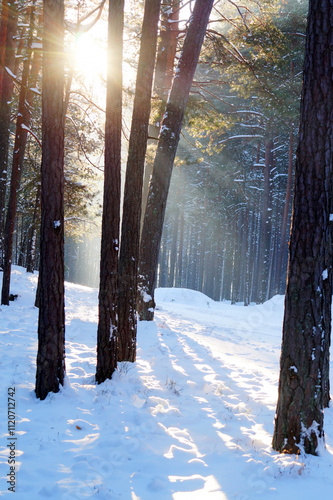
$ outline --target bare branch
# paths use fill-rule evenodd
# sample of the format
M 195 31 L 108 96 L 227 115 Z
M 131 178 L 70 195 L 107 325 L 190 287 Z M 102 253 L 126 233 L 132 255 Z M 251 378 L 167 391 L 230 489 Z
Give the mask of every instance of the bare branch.
M 81 139 L 79 134 L 78 129 L 74 121 L 70 116 L 66 115 L 66 117 L 73 125 L 77 134 L 77 136 L 79 140 L 79 144 L 80 148 L 89 164 L 100 171 L 104 172 L 104 170 L 93 163 L 88 156 L 82 144 Z
M 238 135 L 229 137 L 221 141 L 218 141 L 218 144 L 222 144 L 234 139 L 247 139 L 262 138 L 265 136 L 261 135 L 257 134 L 259 135 Z
M 79 217 L 75 216 L 71 216 L 73 217 L 68 217 L 64 219 L 64 222 L 68 222 L 77 221 L 91 224 L 97 227 L 97 224 L 95 222 L 88 219 L 83 219 Z
M 209 91 L 197 82 L 193 84 L 195 84 L 204 92 L 213 97 L 213 98 L 218 100 L 226 104 L 232 108 L 234 108 L 234 105 L 230 103 L 229 103 L 220 97 L 213 93 Z M 200 92 L 200 96 L 201 95 L 204 97 L 203 93 Z
M 245 7 L 240 7 L 235 3 L 231 0 L 229 0 L 227 1 L 235 7 L 239 13 L 243 21 L 244 25 L 249 32 L 250 34 L 251 32 L 251 31 L 247 24 L 244 16 L 240 9 L 243 8 L 248 11 L 250 10 Z
M 32 135 L 40 147 L 41 148 L 42 148 L 42 144 L 38 137 L 35 134 L 31 129 L 23 124 L 21 125 L 22 129 L 23 129 L 28 133 Z

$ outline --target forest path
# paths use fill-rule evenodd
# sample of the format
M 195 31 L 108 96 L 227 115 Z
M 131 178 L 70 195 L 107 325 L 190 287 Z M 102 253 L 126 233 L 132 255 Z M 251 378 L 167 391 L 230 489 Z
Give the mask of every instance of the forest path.
M 7 387 L 15 387 L 17 483 L 16 499 L 37 498 L 64 500 L 95 498 L 107 500 L 257 500 L 292 499 L 298 491 L 304 500 L 313 500 L 316 496 L 331 497 L 333 493 L 333 408 L 325 411 L 326 448 L 319 457 L 299 457 L 279 455 L 270 448 L 276 402 L 283 309 L 283 297 L 277 297 L 262 306 L 245 307 L 213 302 L 198 292 L 177 289 L 157 290 L 157 308 L 154 322 L 139 322 L 137 358 L 136 363 L 120 363 L 111 380 L 95 386 L 97 317 L 98 307 L 97 290 L 66 283 L 66 382 L 59 393 L 49 395 L 45 401 L 37 400 L 34 392 L 38 310 L 33 305 L 37 278 L 16 267 L 13 274 L 13 291 L 20 296 L 10 307 L 0 308 L 0 344 L 3 352 L 0 364 L 1 394 L 0 417 L 0 496 L 7 493 L 8 453 L 6 431 Z

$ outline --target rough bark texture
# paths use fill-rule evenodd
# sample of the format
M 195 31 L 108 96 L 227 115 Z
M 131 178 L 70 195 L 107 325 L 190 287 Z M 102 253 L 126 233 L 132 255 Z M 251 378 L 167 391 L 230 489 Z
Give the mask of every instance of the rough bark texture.
M 175 60 L 179 30 L 179 0 L 166 0 L 161 5 L 161 15 L 159 41 L 157 50 L 153 91 L 153 99 L 157 99 L 159 103 L 158 110 L 154 117 L 154 122 L 150 127 L 149 136 L 157 140 L 162 119 L 165 109 L 168 94 L 170 90 L 174 74 Z M 141 230 L 143 226 L 143 220 L 148 198 L 149 184 L 153 169 L 153 162 L 147 160 L 145 168 L 142 195 Z
M 119 266 L 120 283 L 119 288 L 118 330 L 119 340 L 118 361 L 135 361 L 136 353 L 136 332 L 137 328 L 136 313 L 137 283 L 137 272 L 139 255 L 140 235 L 140 228 L 144 166 L 148 135 L 148 129 L 151 104 L 151 94 L 155 60 L 159 14 L 161 0 L 146 0 L 142 29 L 141 44 L 133 112 L 125 183 Z
M 64 129 L 63 106 L 64 74 L 63 62 L 64 14 L 64 1 L 44 0 L 43 63 L 42 118 L 42 169 L 41 192 L 41 238 L 39 280 L 40 292 L 36 386 L 36 396 L 44 400 L 49 392 L 58 392 L 60 384 L 63 385 L 65 373 L 65 345 L 64 282 L 64 210 L 63 206 L 64 176 L 63 170 L 64 162 Z
M 331 324 L 332 277 L 332 244 L 330 215 L 332 211 L 332 168 L 333 100 L 331 42 L 333 27 L 333 3 L 328 0 L 310 0 L 303 84 L 299 141 L 296 163 L 292 230 L 290 244 L 288 279 L 286 292 L 278 401 L 273 442 L 273 449 L 290 453 L 304 451 L 315 455 L 319 440 L 324 437 L 323 424 L 323 408 L 329 404 L 329 381 L 328 377 Z
M 156 120 L 160 122 L 163 116 L 168 93 L 171 87 L 174 71 L 175 59 L 177 48 L 177 43 L 179 32 L 179 0 L 167 0 L 163 3 L 161 15 L 161 20 L 160 39 L 158 47 L 158 51 L 156 61 L 154 88 L 154 93 L 161 101 L 161 106 L 159 115 Z
M 3 34 L 6 33 L 5 44 L 5 49 L 2 48 L 0 56 L 4 64 L 1 74 L 0 81 L 1 85 L 0 106 L 0 254 L 1 262 L 3 257 L 3 237 L 5 221 L 5 210 L 6 188 L 8 164 L 9 136 L 11 102 L 13 91 L 13 79 L 12 74 L 15 70 L 15 54 L 17 42 L 16 38 L 18 14 L 16 0 L 9 0 L 8 3 L 4 1 L 3 5 L 1 29 L 4 27 L 4 31 L 1 35 L 1 44 L 3 41 Z
M 104 197 L 103 206 L 101 253 L 100 270 L 99 305 L 99 317 L 97 337 L 97 357 L 96 380 L 98 384 L 111 377 L 117 365 L 117 332 L 118 268 L 119 231 L 120 217 L 120 183 L 121 161 L 122 89 L 122 68 L 123 32 L 124 0 L 109 0 L 109 10 L 108 67 L 105 135 Z
M 139 269 L 140 293 L 138 309 L 141 319 L 151 320 L 153 316 L 154 300 L 154 292 L 159 250 L 163 226 L 166 204 L 174 160 L 179 140 L 183 118 L 206 29 L 213 3 L 213 0 L 197 0 L 191 17 L 182 52 L 173 82 L 162 123 L 150 186 L 142 234 L 140 250 L 140 262 Z

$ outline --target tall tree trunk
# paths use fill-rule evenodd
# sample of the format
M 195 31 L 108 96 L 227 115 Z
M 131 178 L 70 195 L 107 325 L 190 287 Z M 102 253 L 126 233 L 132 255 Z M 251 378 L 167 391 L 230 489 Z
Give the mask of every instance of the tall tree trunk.
M 195 290 L 197 285 L 198 265 L 198 248 L 199 230 L 199 226 L 197 222 L 192 225 L 192 229 L 190 237 L 189 265 L 188 286 L 186 287 Z
M 258 290 L 257 303 L 262 303 L 269 298 L 268 290 L 269 288 L 269 266 L 270 258 L 271 236 L 271 189 L 270 183 L 271 177 L 271 171 L 273 164 L 273 155 L 272 151 L 273 147 L 273 142 L 270 138 L 265 141 L 265 156 L 264 179 L 264 191 L 261 222 L 259 256 L 258 283 Z
M 220 224 L 216 231 L 216 254 L 214 266 L 212 269 L 212 273 L 214 273 L 214 287 L 213 298 L 216 302 L 221 300 L 221 289 L 222 267 L 223 251 L 222 232 L 222 228 Z
M 207 184 L 204 180 L 203 185 L 204 197 L 203 206 L 201 210 L 199 238 L 198 259 L 198 283 L 196 289 L 202 292 L 204 283 L 204 273 L 206 264 L 205 259 L 206 261 L 207 236 L 207 225 L 205 222 L 207 215 L 207 199 L 206 194 Z
M 284 257 L 287 253 L 287 229 L 291 196 L 292 186 L 293 167 L 293 163 L 294 145 L 294 126 L 291 122 L 289 145 L 289 150 L 288 173 L 286 193 L 281 226 L 281 237 L 278 256 L 277 267 L 276 289 L 276 293 L 280 293 L 285 287 L 285 283 L 281 283 L 282 277 L 282 269 Z
M 142 30 L 141 43 L 136 85 L 126 173 L 121 236 L 121 246 L 119 264 L 119 275 L 120 279 L 118 321 L 119 348 L 118 353 L 119 361 L 135 361 L 136 355 L 136 333 L 137 329 L 136 310 L 137 286 L 137 275 L 140 240 L 140 229 L 143 177 L 148 135 L 148 130 L 151 102 L 152 85 L 155 61 L 159 15 L 161 0 L 146 0 Z
M 177 252 L 179 244 L 180 234 L 179 235 L 180 207 L 178 203 L 177 204 L 174 211 L 174 215 L 172 223 L 172 231 L 170 253 L 169 274 L 168 283 L 168 287 L 173 287 L 175 284 L 175 279 L 177 275 L 176 265 L 177 261 Z M 181 191 L 183 188 L 182 182 L 179 182 L 177 188 L 176 196 L 179 201 L 181 198 Z
M 328 0 L 310 0 L 308 20 L 306 50 L 304 67 L 299 140 L 296 163 L 292 229 L 290 243 L 288 277 L 286 293 L 278 400 L 273 441 L 273 449 L 295 454 L 303 450 L 307 453 L 316 454 L 319 441 L 324 438 L 323 421 L 323 408 L 329 404 L 329 350 L 331 330 L 332 270 L 332 223 L 330 216 L 333 207 L 332 198 L 333 113 L 332 58 L 328 57 L 333 29 L 333 3 Z
M 159 257 L 159 264 L 158 287 L 168 287 L 168 268 L 169 252 L 168 248 L 169 230 L 169 226 L 165 225 L 163 229 L 162 239 L 161 244 L 161 249 Z
M 171 222 L 172 230 L 170 246 L 170 256 L 169 265 L 168 282 L 167 286 L 171 288 L 174 287 L 176 271 L 176 261 L 177 253 L 178 237 L 179 215 L 179 209 L 180 208 L 176 207 L 175 213 L 172 221 Z
M 241 300 L 241 296 L 240 291 L 241 285 L 242 249 L 242 219 L 239 213 L 237 218 L 234 222 L 233 241 L 233 257 L 232 280 L 232 287 L 231 304 L 235 304 Z
M 161 19 L 160 38 L 157 51 L 155 70 L 154 87 L 153 92 L 159 103 L 159 107 L 158 112 L 155 117 L 152 129 L 157 138 L 165 108 L 168 93 L 170 89 L 174 73 L 175 58 L 177 49 L 177 41 L 179 33 L 179 14 L 180 4 L 179 0 L 166 0 L 162 3 L 161 14 Z M 147 161 L 145 167 L 142 197 L 142 206 L 141 229 L 143 225 L 143 219 L 148 198 L 149 184 L 153 168 L 152 162 Z
M 183 283 L 183 262 L 184 254 L 183 256 L 184 240 L 184 208 L 183 203 L 180 207 L 180 211 L 179 232 L 179 243 L 178 247 L 177 268 L 175 287 L 182 287 Z M 182 180 L 182 176 L 180 176 L 181 181 Z M 182 185 L 182 182 L 180 182 L 180 185 Z
M 30 114 L 27 101 L 31 104 L 32 98 L 28 99 L 28 93 L 33 94 L 28 89 L 28 84 L 32 51 L 32 46 L 34 26 L 34 3 L 31 8 L 29 34 L 27 46 L 27 53 L 24 60 L 21 81 L 21 85 L 18 109 L 12 166 L 9 198 L 6 219 L 4 237 L 3 281 L 2 285 L 1 304 L 5 305 L 9 305 L 10 280 L 11 271 L 13 239 L 17 202 L 17 192 L 19 188 L 24 160 L 24 156 L 27 139 L 27 128 L 30 124 Z
M 261 193 L 259 192 L 254 195 L 252 216 L 253 220 L 252 254 L 250 272 L 251 278 L 250 297 L 250 301 L 258 302 L 258 284 L 259 254 L 259 250 L 261 243 L 261 236 L 260 231 L 262 214 L 261 205 Z
M 151 320 L 153 318 L 152 307 L 154 307 L 154 292 L 159 249 L 161 238 L 166 205 L 174 160 L 179 140 L 183 118 L 206 29 L 213 4 L 213 0 L 196 0 L 182 52 L 173 82 L 162 123 L 150 187 L 141 241 L 140 256 L 140 292 L 139 306 L 141 319 Z
M 157 116 L 155 121 L 157 126 L 159 126 L 164 113 L 168 93 L 171 87 L 174 74 L 174 67 L 177 48 L 177 41 L 179 33 L 179 14 L 180 4 L 179 0 L 166 0 L 163 4 L 162 9 L 161 22 L 160 39 L 158 47 L 158 51 L 156 61 L 155 77 L 154 84 L 154 93 L 160 101 L 160 111 Z
M 244 306 L 248 306 L 251 300 L 250 289 L 250 267 L 252 254 L 251 251 L 251 246 L 253 234 L 253 218 L 251 215 L 249 207 L 250 205 L 249 201 L 247 201 L 247 205 L 245 209 L 245 233 L 244 237 L 245 239 L 244 243 L 245 247 L 245 261 L 244 278 L 243 276 L 244 282 Z
M 33 218 L 30 226 L 28 230 L 28 236 L 26 256 L 26 271 L 29 273 L 33 273 L 35 268 L 36 253 L 36 249 L 37 233 L 38 229 L 37 225 L 38 219 L 38 215 L 40 208 L 40 187 L 38 187 L 37 190 L 34 209 Z
M 122 95 L 122 64 L 123 44 L 124 0 L 109 0 L 108 43 L 108 64 L 105 136 L 104 196 L 103 205 L 102 232 L 100 270 L 99 301 L 99 316 L 97 336 L 97 356 L 96 379 L 97 383 L 101 383 L 111 377 L 117 365 L 117 316 L 118 286 L 118 261 L 120 216 L 121 160 Z
M 41 399 L 45 399 L 49 392 L 58 392 L 60 384 L 63 385 L 65 373 L 65 322 L 64 299 L 64 208 L 63 204 L 64 192 L 64 126 L 63 103 L 64 81 L 64 0 L 44 0 L 43 57 L 42 118 L 42 154 L 41 199 L 41 235 L 39 281 L 40 291 L 36 385 L 36 396 Z
M 8 19 L 4 19 L 4 24 L 7 20 L 5 45 L 4 66 L 1 79 L 0 114 L 0 259 L 2 264 L 3 254 L 3 242 L 5 219 L 6 185 L 7 181 L 8 162 L 10 117 L 11 102 L 13 91 L 13 76 L 15 65 L 15 55 L 17 42 L 16 38 L 18 17 L 17 4 L 17 0 L 8 0 L 8 3 L 4 2 L 2 14 Z
M 5 69 L 6 42 L 7 38 L 8 14 L 8 0 L 2 0 L 1 14 L 0 23 L 0 96 L 2 95 L 2 91 L 3 77 Z

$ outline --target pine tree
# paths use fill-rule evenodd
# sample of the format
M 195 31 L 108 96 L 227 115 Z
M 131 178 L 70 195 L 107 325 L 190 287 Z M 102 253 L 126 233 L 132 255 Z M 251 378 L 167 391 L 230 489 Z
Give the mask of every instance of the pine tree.
M 3 2 L 1 14 L 1 26 L 0 81 L 0 256 L 1 262 L 3 255 L 3 236 L 5 221 L 6 181 L 7 183 L 8 159 L 10 130 L 10 121 L 11 101 L 13 92 L 15 65 L 15 59 L 17 44 L 16 38 L 18 17 L 18 4 L 17 0 L 9 0 Z
M 151 94 L 155 59 L 159 13 L 161 0 L 146 0 L 144 17 L 142 27 L 141 43 L 136 85 L 126 173 L 122 220 L 121 245 L 119 263 L 119 275 L 118 330 L 119 340 L 118 361 L 134 361 L 136 356 L 136 310 L 137 288 L 137 271 L 139 255 L 141 208 L 142 202 L 142 190 L 145 158 L 148 136 L 148 130 L 151 100 Z
M 156 274 L 158 262 L 158 256 L 161 239 L 166 204 L 174 161 L 185 111 L 193 79 L 210 14 L 213 4 L 213 0 L 196 0 L 186 36 L 182 52 L 173 82 L 162 123 L 149 192 L 141 240 L 139 273 L 140 277 L 140 294 L 139 311 L 141 319 L 152 319 L 154 303 L 154 289 L 156 285 Z
M 122 65 L 124 4 L 124 0 L 109 0 L 109 19 L 107 95 L 105 133 L 105 146 L 104 189 L 101 250 L 99 300 L 99 316 L 97 338 L 97 357 L 96 380 L 98 384 L 111 377 L 117 365 L 117 326 L 118 276 L 119 227 L 120 221 L 120 188 L 121 154 L 122 104 Z
M 64 84 L 64 64 L 63 60 L 64 46 L 64 0 L 43 0 L 43 18 L 44 22 L 43 41 L 43 76 L 42 99 L 42 167 L 41 190 L 41 220 L 39 284 L 40 291 L 39 300 L 38 345 L 36 383 L 36 396 L 42 400 L 46 398 L 49 392 L 58 392 L 60 387 L 64 383 L 65 369 L 65 322 L 64 299 L 64 218 L 63 196 L 64 190 L 64 121 L 63 106 Z
M 292 181 L 294 156 L 292 123 L 298 121 L 301 84 L 301 71 L 304 55 L 306 3 L 302 0 L 296 3 L 287 1 L 277 10 L 275 2 L 262 2 L 260 10 L 252 15 L 249 10 L 245 16 L 228 16 L 225 4 L 218 23 L 214 17 L 209 25 L 186 112 L 183 134 L 187 137 L 177 155 L 179 164 L 187 166 L 187 180 L 184 186 L 182 199 L 191 195 L 185 206 L 185 234 L 192 234 L 192 244 L 185 239 L 185 246 L 189 251 L 183 251 L 183 273 L 186 266 L 190 266 L 186 274 L 194 278 L 187 283 L 199 288 L 203 270 L 204 279 L 202 291 L 206 290 L 208 274 L 215 283 L 214 298 L 218 300 L 222 297 L 228 300 L 263 301 L 280 291 L 284 292 L 287 266 L 287 239 L 289 235 L 291 209 L 289 201 Z M 195 242 L 195 231 L 206 231 L 209 243 L 197 277 L 197 259 L 191 257 L 195 244 L 202 252 L 203 246 Z M 167 202 L 166 222 L 171 233 L 174 217 L 172 203 L 179 203 L 174 193 L 179 183 L 178 176 L 170 189 L 171 200 Z M 201 197 L 203 183 L 207 184 L 209 176 L 208 210 L 198 218 L 195 207 L 203 204 Z M 162 286 L 164 269 L 170 267 L 171 238 L 160 256 L 166 256 L 167 261 L 162 261 L 158 271 Z M 218 238 L 220 242 L 215 273 L 211 268 Z M 195 184 L 200 193 L 192 193 Z M 222 234 L 209 228 L 221 228 Z M 230 9 L 236 12 L 235 4 L 230 4 Z
M 5 226 L 3 276 L 1 299 L 1 304 L 5 305 L 9 305 L 10 280 L 11 271 L 13 238 L 17 204 L 17 192 L 19 188 L 23 166 L 25 150 L 30 119 L 29 104 L 31 105 L 32 97 L 32 93 L 28 88 L 29 77 L 31 60 L 35 13 L 34 11 L 35 5 L 33 4 L 30 10 L 30 23 L 28 40 L 27 45 L 27 52 L 24 59 L 21 79 L 20 84 L 21 84 L 18 108 L 14 146 L 13 158 L 11 172 L 10 191 Z M 34 82 L 30 81 L 32 86 Z
M 296 163 L 292 227 L 290 244 L 287 289 L 286 289 L 282 347 L 280 366 L 279 395 L 276 413 L 273 448 L 279 452 L 316 454 L 319 441 L 324 438 L 323 421 L 323 410 L 329 401 L 329 351 L 331 332 L 332 268 L 332 223 L 330 219 L 332 212 L 332 179 L 333 90 L 332 83 L 333 72 L 332 59 L 326 55 L 330 52 L 332 30 L 333 6 L 329 0 L 310 0 L 309 9 L 301 107 L 300 129 Z

